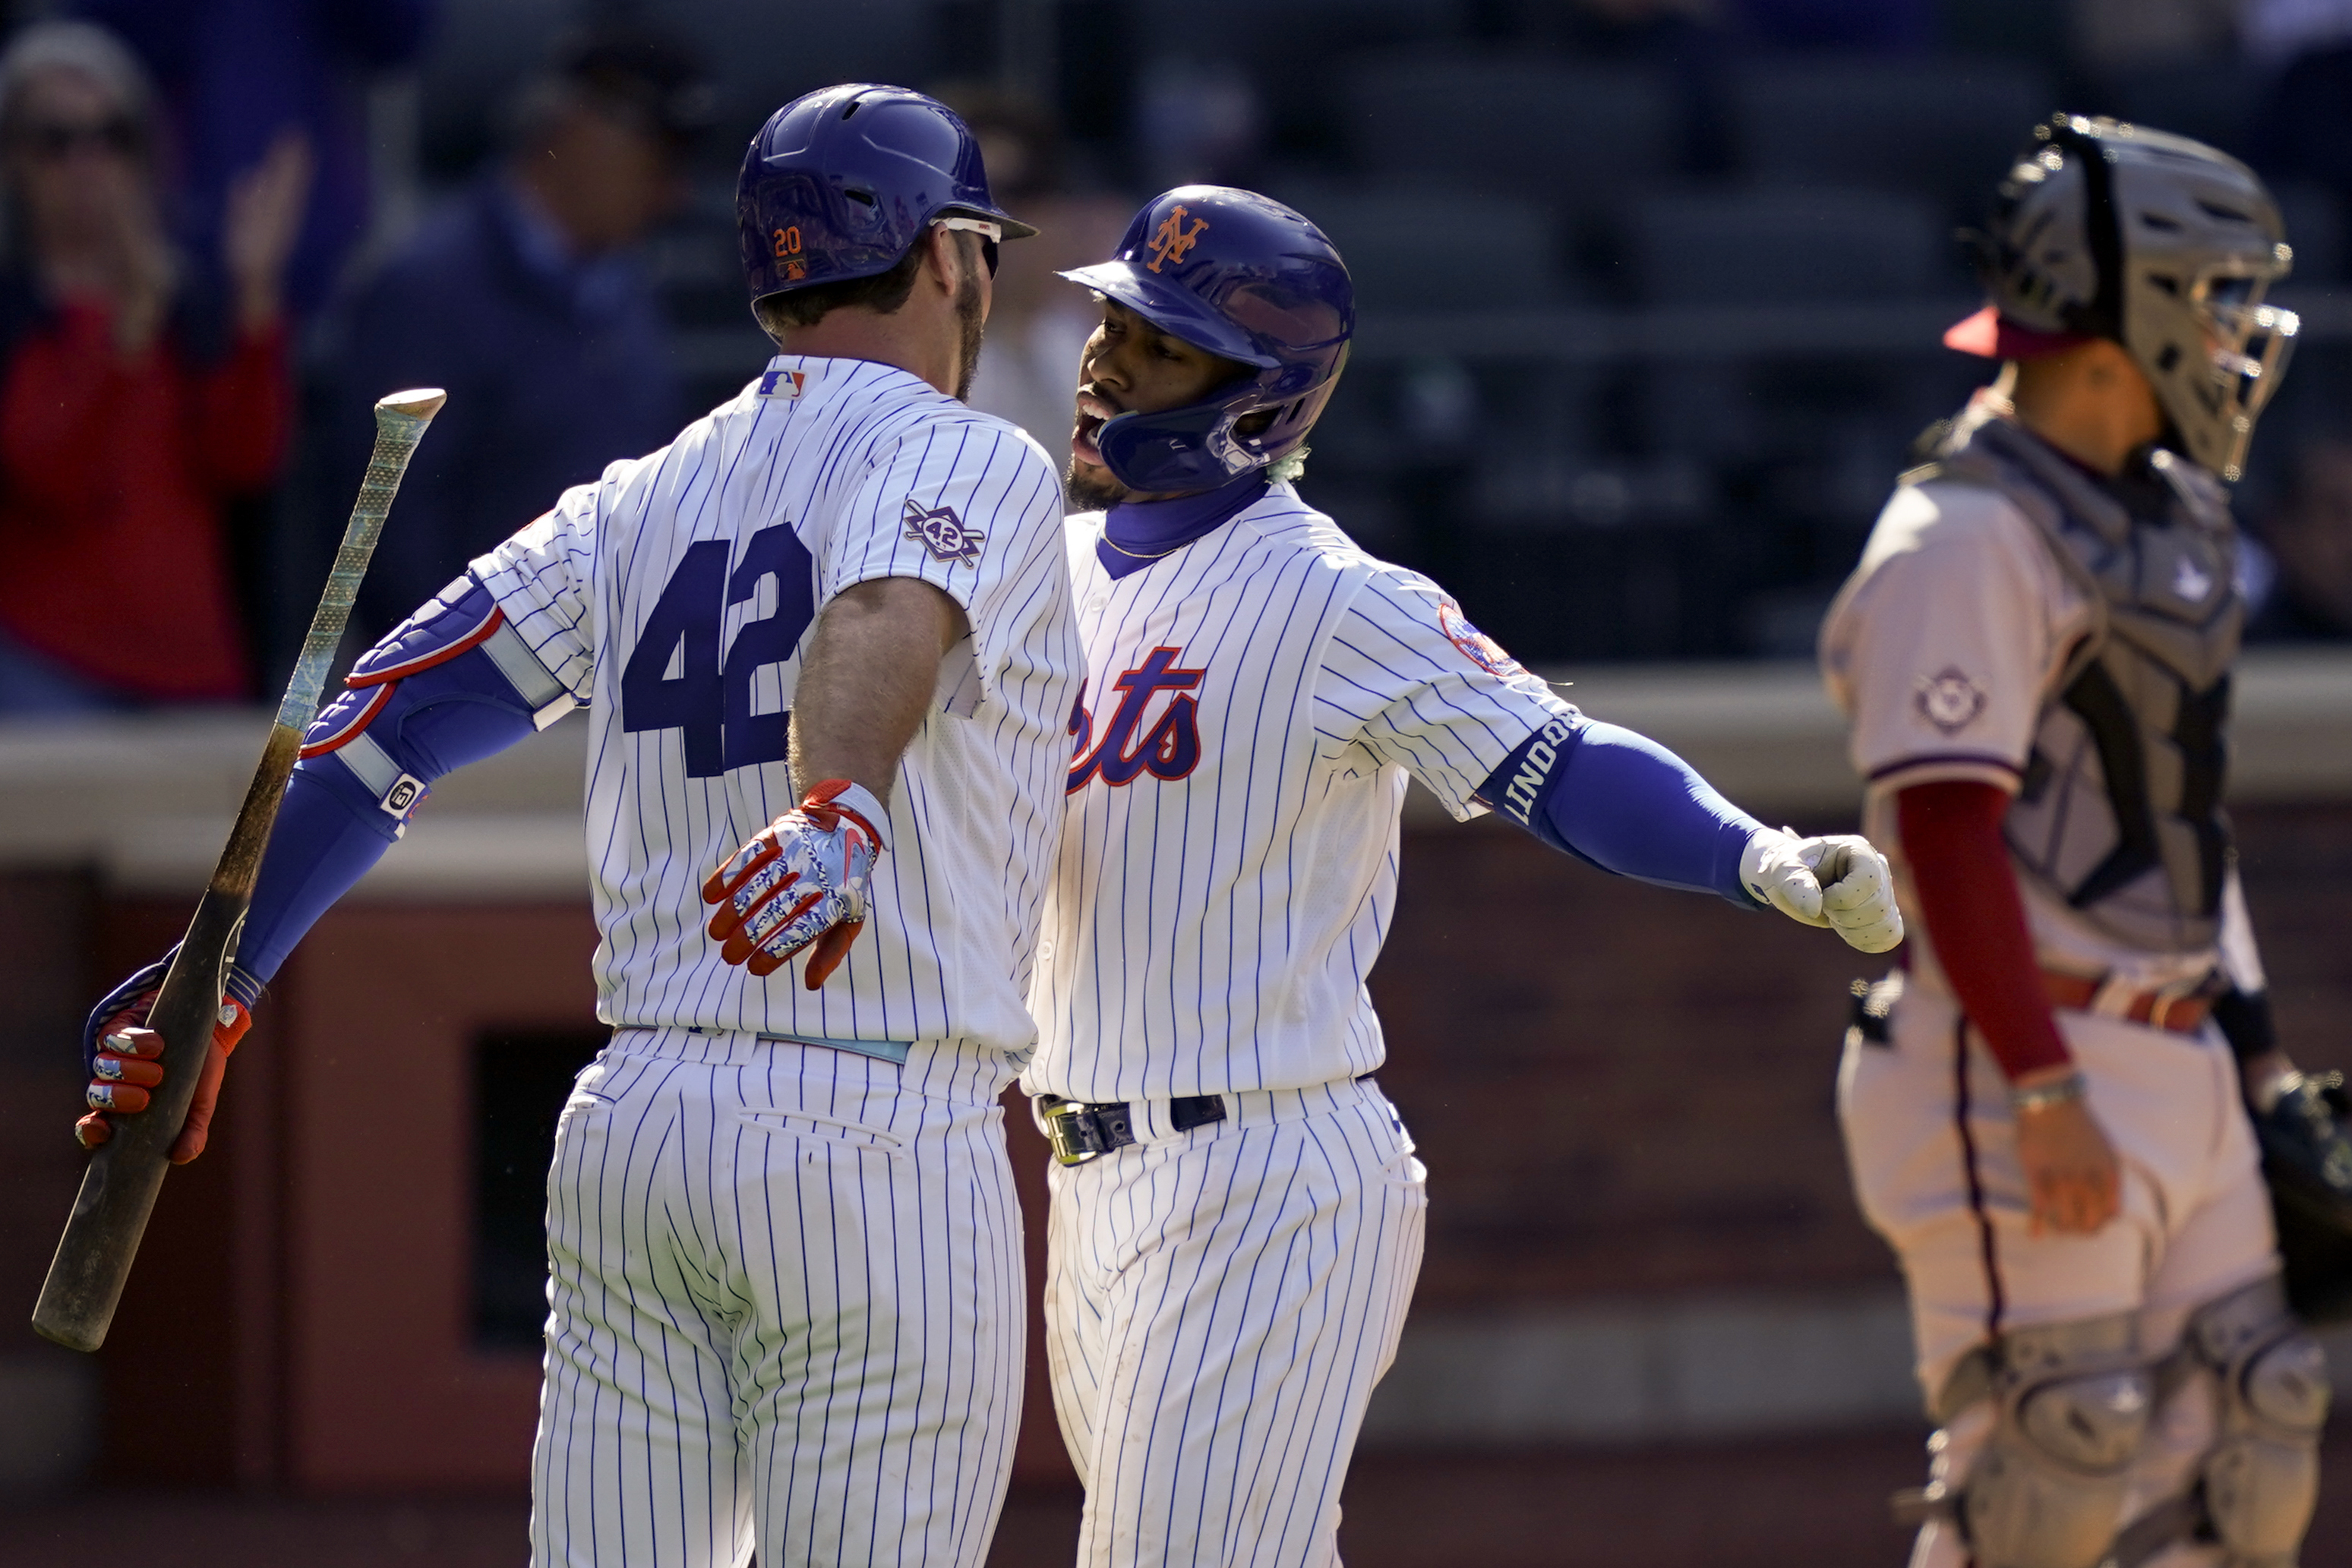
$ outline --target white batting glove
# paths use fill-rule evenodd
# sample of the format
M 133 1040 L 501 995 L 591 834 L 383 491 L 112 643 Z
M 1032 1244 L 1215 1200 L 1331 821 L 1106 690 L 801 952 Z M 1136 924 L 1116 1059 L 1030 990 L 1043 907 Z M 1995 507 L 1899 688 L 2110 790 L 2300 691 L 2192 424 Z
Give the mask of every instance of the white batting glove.
M 783 814 L 744 845 L 704 883 L 703 901 L 719 906 L 707 926 L 708 935 L 722 943 L 721 958 L 762 977 L 772 973 L 805 947 L 811 952 L 803 977 L 806 989 L 816 990 L 844 958 L 866 918 L 871 870 L 887 845 L 878 823 L 887 820 L 883 805 L 869 791 L 844 779 L 816 785 L 795 810 Z
M 1790 832 L 1766 829 L 1752 835 L 1742 855 L 1740 882 L 1754 897 L 1802 924 L 1833 929 L 1851 946 L 1868 954 L 1888 951 L 1903 940 L 1904 927 L 1887 861 L 1864 837 L 1843 835 L 1801 839 Z

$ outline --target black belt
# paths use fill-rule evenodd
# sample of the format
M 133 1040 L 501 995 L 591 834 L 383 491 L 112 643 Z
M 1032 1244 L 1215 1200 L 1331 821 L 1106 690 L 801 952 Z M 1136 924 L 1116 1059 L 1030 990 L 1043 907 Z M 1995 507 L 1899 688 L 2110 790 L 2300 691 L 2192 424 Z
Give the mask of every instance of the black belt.
M 1080 1165 L 1137 1142 L 1128 1103 L 1085 1103 L 1044 1094 L 1035 1101 L 1056 1162 L 1066 1167 Z M 1224 1121 L 1227 1113 L 1223 1098 L 1217 1095 L 1179 1097 L 1169 1102 L 1169 1123 L 1179 1132 Z

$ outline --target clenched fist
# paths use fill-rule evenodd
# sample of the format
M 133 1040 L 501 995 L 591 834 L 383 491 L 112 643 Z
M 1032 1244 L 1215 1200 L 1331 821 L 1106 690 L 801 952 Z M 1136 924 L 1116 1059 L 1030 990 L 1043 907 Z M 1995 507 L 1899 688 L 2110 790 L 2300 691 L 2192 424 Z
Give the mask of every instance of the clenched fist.
M 1834 929 L 1851 946 L 1873 954 L 1889 950 L 1903 941 L 1904 926 L 1887 861 L 1864 838 L 1853 835 L 1804 838 L 1767 829 L 1751 836 L 1742 858 L 1739 878 L 1751 895 L 1801 923 Z

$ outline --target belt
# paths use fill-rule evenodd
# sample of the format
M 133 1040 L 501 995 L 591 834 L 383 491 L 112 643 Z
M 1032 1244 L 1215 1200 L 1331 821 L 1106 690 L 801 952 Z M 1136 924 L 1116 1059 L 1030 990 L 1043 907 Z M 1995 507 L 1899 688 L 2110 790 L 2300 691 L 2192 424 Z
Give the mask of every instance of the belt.
M 2043 969 L 2044 991 L 2053 1007 L 2119 1019 L 2185 1035 L 2197 1032 L 2207 1019 L 2224 984 L 2219 970 L 2173 986 L 2137 988 L 2112 974 L 2101 978 Z
M 1086 1103 L 1042 1094 L 1035 1102 L 1056 1163 L 1073 1167 L 1137 1142 L 1129 1103 Z M 1225 1121 L 1227 1109 L 1221 1095 L 1179 1097 L 1168 1102 L 1168 1123 L 1179 1132 Z

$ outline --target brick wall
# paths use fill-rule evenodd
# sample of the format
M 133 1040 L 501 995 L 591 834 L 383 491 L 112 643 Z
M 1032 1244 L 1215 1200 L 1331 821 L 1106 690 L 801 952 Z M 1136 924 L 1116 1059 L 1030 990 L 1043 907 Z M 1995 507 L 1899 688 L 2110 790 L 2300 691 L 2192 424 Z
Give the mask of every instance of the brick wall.
M 1890 1257 L 1854 1214 L 1834 1124 L 1832 1089 L 1850 980 L 1887 967 L 1792 923 L 1607 877 L 1537 848 L 1514 830 L 1490 822 L 1409 831 L 1397 922 L 1371 985 L 1390 1037 L 1391 1063 L 1381 1078 L 1414 1133 L 1431 1173 L 1430 1244 L 1415 1311 L 1493 1310 L 1633 1293 L 1827 1287 L 1895 1281 Z M 2286 1043 L 2309 1066 L 2352 1066 L 2352 810 L 2268 807 L 2238 813 L 2243 870 Z

